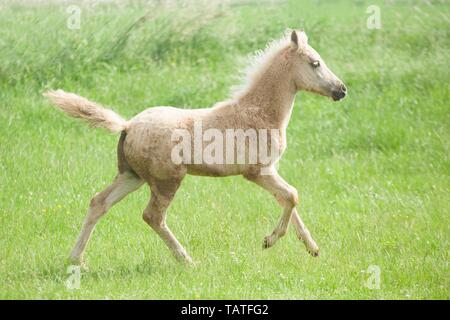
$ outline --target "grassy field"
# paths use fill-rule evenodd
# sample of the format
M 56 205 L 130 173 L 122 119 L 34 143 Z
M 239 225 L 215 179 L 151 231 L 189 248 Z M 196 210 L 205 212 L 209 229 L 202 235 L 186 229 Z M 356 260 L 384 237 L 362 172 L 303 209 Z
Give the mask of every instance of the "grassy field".
M 0 2 L 0 299 L 47 298 L 153 299 L 168 298 L 381 299 L 450 299 L 449 256 L 450 117 L 449 94 L 450 5 L 445 1 L 302 1 L 234 1 L 228 4 L 197 3 L 186 6 L 164 6 L 140 2 L 81 6 L 80 30 L 68 28 L 67 5 L 39 4 L 6 1 Z M 298 189 L 301 202 L 298 210 L 321 248 L 321 257 L 311 258 L 292 230 L 271 249 L 261 250 L 262 239 L 275 225 L 282 211 L 268 193 L 239 177 L 215 178 L 187 177 L 169 211 L 168 224 L 197 263 L 196 268 L 178 265 L 162 242 L 141 218 L 150 194 L 145 186 L 114 207 L 98 224 L 87 250 L 88 272 L 82 272 L 80 289 L 67 289 L 67 258 L 76 239 L 92 195 L 109 184 L 116 172 L 116 146 L 118 137 L 101 130 L 92 130 L 56 111 L 40 94 L 48 88 L 64 88 L 109 106 L 128 118 L 148 107 L 160 105 L 201 108 L 226 98 L 249 54 L 264 47 L 269 40 L 279 37 L 287 27 L 306 28 L 311 44 L 349 88 L 349 96 L 339 104 L 309 93 L 299 93 L 288 130 L 288 148 L 278 168 L 287 181 Z M 380 7 L 382 29 L 368 29 L 366 8 L 373 3 Z M 380 269 L 380 289 L 366 287 L 370 265 Z

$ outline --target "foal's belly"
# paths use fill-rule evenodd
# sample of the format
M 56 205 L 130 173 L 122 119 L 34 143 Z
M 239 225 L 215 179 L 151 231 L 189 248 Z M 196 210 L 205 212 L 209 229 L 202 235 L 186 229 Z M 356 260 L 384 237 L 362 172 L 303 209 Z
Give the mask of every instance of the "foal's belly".
M 242 174 L 245 170 L 244 166 L 239 165 L 227 164 L 207 164 L 204 163 L 200 164 L 187 164 L 186 166 L 188 174 L 198 176 L 221 177 L 229 176 L 238 175 Z

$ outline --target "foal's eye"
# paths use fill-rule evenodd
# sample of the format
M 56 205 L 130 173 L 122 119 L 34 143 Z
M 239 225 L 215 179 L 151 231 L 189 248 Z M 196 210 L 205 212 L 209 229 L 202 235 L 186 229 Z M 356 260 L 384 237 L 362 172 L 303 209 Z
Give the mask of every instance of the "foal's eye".
M 319 67 L 320 66 L 320 62 L 319 61 L 315 61 L 311 63 L 312 67 L 315 68 Z

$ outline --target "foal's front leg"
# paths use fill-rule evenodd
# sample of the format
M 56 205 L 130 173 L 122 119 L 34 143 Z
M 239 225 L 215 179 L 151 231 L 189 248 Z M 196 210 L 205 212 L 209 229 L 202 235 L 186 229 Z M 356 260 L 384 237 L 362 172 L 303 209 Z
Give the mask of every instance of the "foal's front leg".
M 265 237 L 263 244 L 263 248 L 268 248 L 274 245 L 278 239 L 285 235 L 287 231 L 291 217 L 298 202 L 298 195 L 296 189 L 288 184 L 282 179 L 274 168 L 269 171 L 266 170 L 264 175 L 259 173 L 256 175 L 247 175 L 246 178 L 264 188 L 272 194 L 283 208 L 283 213 L 277 225 L 271 234 Z
M 291 220 L 294 226 L 298 239 L 302 241 L 305 245 L 307 250 L 311 255 L 315 257 L 319 255 L 319 248 L 315 241 L 313 239 L 305 225 L 298 214 L 296 209 L 294 209 L 294 211 L 292 215 Z
M 274 245 L 278 239 L 286 234 L 291 218 L 298 236 L 305 244 L 309 253 L 311 253 L 314 257 L 318 255 L 319 248 L 311 237 L 309 232 L 301 220 L 295 208 L 298 203 L 298 194 L 296 189 L 288 184 L 278 173 L 273 166 L 269 171 L 265 170 L 265 175 L 260 174 L 256 175 L 247 175 L 246 178 L 256 183 L 273 194 L 282 207 L 284 208 L 283 213 L 278 224 L 272 233 L 264 239 L 263 247 L 268 248 Z

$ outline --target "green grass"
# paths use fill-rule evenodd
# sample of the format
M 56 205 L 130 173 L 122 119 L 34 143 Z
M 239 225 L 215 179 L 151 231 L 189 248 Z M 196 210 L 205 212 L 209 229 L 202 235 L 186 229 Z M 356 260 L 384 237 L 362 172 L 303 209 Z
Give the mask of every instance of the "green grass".
M 66 7 L 51 5 L 32 6 L 6 1 L 0 8 L 0 298 L 102 298 L 170 298 L 381 299 L 449 299 L 449 236 L 450 120 L 448 72 L 450 41 L 449 21 L 450 5 L 444 1 L 368 1 L 306 1 L 234 2 L 230 5 L 194 5 L 176 9 L 138 2 L 123 8 L 112 4 L 82 7 L 81 30 L 66 28 Z M 247 54 L 264 47 L 268 40 L 279 37 L 286 27 L 305 27 L 312 45 L 349 88 L 349 96 L 340 104 L 305 92 L 298 95 L 288 131 L 288 148 L 278 168 L 283 176 L 300 191 L 299 212 L 321 248 L 320 258 L 310 258 L 292 230 L 271 249 L 261 250 L 262 238 L 272 231 L 282 211 L 268 193 L 239 177 L 215 178 L 187 177 L 169 211 L 168 224 L 198 264 L 192 269 L 177 264 L 164 244 L 140 217 L 149 199 L 148 187 L 142 188 L 117 205 L 99 222 L 86 252 L 89 271 L 82 274 L 80 290 L 68 290 L 65 285 L 68 253 L 75 242 L 91 196 L 106 186 L 116 174 L 116 137 L 101 130 L 93 130 L 53 109 L 40 95 L 47 88 L 63 88 L 110 106 L 127 118 L 153 105 L 172 105 L 182 107 L 206 107 L 227 97 Z M 376 2 L 381 8 L 382 30 L 366 29 L 367 6 Z M 365 287 L 368 266 L 377 264 L 381 271 L 380 290 Z M 147 19 L 134 23 L 147 11 Z

